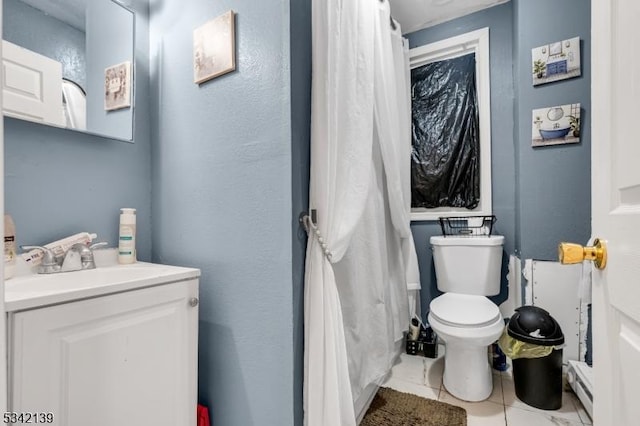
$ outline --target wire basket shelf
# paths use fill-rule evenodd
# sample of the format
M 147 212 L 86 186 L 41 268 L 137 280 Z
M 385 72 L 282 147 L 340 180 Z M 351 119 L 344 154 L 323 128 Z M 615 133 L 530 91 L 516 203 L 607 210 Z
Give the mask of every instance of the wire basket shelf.
M 469 237 L 486 236 L 492 236 L 493 226 L 497 219 L 495 215 L 489 216 L 479 216 L 457 217 L 440 217 L 439 220 L 443 236 Z

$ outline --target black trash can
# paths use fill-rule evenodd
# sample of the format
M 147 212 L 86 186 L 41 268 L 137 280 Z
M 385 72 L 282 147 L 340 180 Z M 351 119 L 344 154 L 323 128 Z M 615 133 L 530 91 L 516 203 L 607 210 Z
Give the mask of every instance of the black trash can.
M 513 359 L 513 377 L 516 395 L 520 400 L 533 407 L 546 410 L 556 410 L 562 407 L 562 348 L 554 349 L 548 355 L 536 358 L 519 358 Z M 549 347 L 562 345 L 564 341 L 564 336 L 558 323 L 546 310 L 533 306 L 524 306 L 517 309 L 515 314 L 511 317 L 507 329 L 507 334 L 515 339 L 529 344 Z

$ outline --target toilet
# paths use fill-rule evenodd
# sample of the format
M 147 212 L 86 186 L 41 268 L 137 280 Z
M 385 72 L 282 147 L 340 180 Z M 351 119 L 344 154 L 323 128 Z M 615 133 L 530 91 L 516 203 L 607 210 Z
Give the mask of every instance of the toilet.
M 432 300 L 427 322 L 446 345 L 443 383 L 448 392 L 459 399 L 467 401 L 483 401 L 491 395 L 493 387 L 491 368 L 489 364 L 487 347 L 499 338 L 505 326 L 502 316 L 497 305 L 490 301 L 486 296 L 496 295 L 500 292 L 502 251 L 505 237 L 495 235 L 473 237 L 439 236 L 431 237 L 430 242 L 432 246 L 438 289 L 446 293 Z

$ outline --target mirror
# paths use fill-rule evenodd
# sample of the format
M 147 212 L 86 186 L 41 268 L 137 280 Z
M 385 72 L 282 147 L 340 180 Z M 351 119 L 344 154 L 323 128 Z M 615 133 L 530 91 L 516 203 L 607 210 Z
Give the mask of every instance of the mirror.
M 7 116 L 126 141 L 133 141 L 134 87 L 134 12 L 114 0 L 3 0 L 3 65 L 5 76 L 3 83 L 3 114 Z

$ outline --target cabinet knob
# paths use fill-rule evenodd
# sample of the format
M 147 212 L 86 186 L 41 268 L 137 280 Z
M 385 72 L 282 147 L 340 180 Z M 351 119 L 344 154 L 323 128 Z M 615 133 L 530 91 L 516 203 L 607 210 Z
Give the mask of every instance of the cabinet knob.
M 189 304 L 191 307 L 195 307 L 198 306 L 199 302 L 199 299 L 194 297 L 189 300 Z

